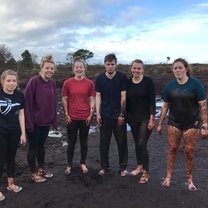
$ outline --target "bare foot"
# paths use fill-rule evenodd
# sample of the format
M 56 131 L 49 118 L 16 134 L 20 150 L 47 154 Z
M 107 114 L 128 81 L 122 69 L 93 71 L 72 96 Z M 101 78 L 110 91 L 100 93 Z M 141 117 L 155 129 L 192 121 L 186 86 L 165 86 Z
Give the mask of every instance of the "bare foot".
M 170 180 L 171 179 L 167 178 L 163 181 L 162 185 L 165 187 L 169 188 L 170 186 Z
M 191 191 L 196 191 L 197 189 L 195 185 L 194 186 L 193 182 L 188 182 L 188 190 Z

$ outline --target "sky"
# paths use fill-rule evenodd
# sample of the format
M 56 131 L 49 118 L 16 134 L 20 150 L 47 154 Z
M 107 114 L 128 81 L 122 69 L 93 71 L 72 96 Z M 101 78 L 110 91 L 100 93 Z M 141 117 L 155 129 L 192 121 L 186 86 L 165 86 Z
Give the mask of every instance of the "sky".
M 176 0 L 172 1 L 156 0 L 60 0 L 0 0 L 0 43 L 7 46 L 16 60 L 22 60 L 21 53 L 28 49 L 31 54 L 37 55 L 39 60 L 45 55 L 49 53 L 53 55 L 55 60 L 60 63 L 67 63 L 66 57 L 68 53 L 72 53 L 80 49 L 86 49 L 94 53 L 94 57 L 88 61 L 92 64 L 103 64 L 104 56 L 109 53 L 115 53 L 119 64 L 128 64 L 133 60 L 138 58 L 143 60 L 146 64 L 163 63 L 167 63 L 167 57 L 170 57 L 170 62 L 179 57 L 185 58 L 190 63 L 208 63 L 208 1 L 202 0 Z

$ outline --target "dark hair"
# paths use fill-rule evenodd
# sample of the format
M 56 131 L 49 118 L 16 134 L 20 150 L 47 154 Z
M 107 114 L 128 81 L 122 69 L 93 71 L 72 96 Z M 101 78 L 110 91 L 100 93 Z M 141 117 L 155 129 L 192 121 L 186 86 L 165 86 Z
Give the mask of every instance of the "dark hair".
M 175 59 L 172 65 L 172 66 L 177 62 L 181 62 L 184 66 L 186 69 L 187 70 L 186 74 L 189 78 L 191 70 L 189 65 L 187 61 L 185 59 L 181 58 L 176 58 L 178 59 Z
M 111 63 L 111 61 L 115 60 L 116 65 L 117 63 L 117 59 L 115 54 L 113 53 L 109 53 L 111 54 L 106 55 L 104 59 L 104 63 L 108 61 L 110 61 Z
M 132 61 L 130 65 L 131 69 L 134 63 L 142 64 L 143 69 L 144 68 L 144 64 L 142 60 L 138 59 L 136 59 Z

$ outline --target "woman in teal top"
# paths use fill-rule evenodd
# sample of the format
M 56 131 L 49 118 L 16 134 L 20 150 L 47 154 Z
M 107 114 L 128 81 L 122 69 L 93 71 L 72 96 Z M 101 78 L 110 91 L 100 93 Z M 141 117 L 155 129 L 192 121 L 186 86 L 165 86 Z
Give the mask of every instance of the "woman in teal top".
M 188 183 L 188 189 L 191 191 L 196 191 L 196 187 L 193 183 L 193 173 L 195 161 L 195 152 L 197 140 L 199 136 L 199 129 L 201 125 L 201 133 L 202 137 L 206 137 L 208 133 L 207 107 L 206 102 L 206 95 L 204 87 L 200 81 L 190 76 L 190 70 L 187 61 L 181 58 L 177 58 L 173 63 L 173 67 L 172 68 L 175 79 L 171 81 L 166 85 L 162 95 L 164 102 L 162 108 L 160 117 L 157 129 L 158 133 L 161 134 L 162 125 L 167 113 L 169 108 L 168 127 L 168 146 L 169 146 L 167 158 L 167 175 L 163 183 L 164 187 L 169 187 L 175 164 L 176 159 L 176 155 L 179 147 L 182 136 L 184 140 L 185 166 Z

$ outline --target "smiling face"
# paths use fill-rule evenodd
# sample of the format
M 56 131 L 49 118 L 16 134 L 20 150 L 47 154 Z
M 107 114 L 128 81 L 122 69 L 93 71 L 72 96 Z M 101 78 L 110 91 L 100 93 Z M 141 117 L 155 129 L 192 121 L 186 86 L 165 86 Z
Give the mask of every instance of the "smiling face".
M 84 77 L 85 73 L 85 67 L 82 61 L 76 61 L 74 64 L 73 69 L 75 77 L 75 78 L 80 79 L 82 79 Z
M 179 62 L 175 62 L 173 66 L 173 73 L 176 79 L 178 80 L 182 80 L 187 78 L 187 70 L 184 65 L 183 63 L 178 61 Z
M 3 88 L 4 92 L 9 93 L 7 94 L 12 94 L 17 87 L 17 77 L 14 75 L 8 75 L 2 80 L 1 81 Z
M 46 81 L 48 80 L 54 75 L 55 67 L 54 63 L 46 62 L 45 62 L 42 67 L 40 73 L 43 79 Z
M 143 64 L 141 63 L 133 62 L 132 66 L 131 67 L 131 73 L 134 78 L 139 78 L 142 74 L 143 76 L 144 69 L 143 68 Z

